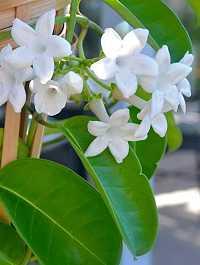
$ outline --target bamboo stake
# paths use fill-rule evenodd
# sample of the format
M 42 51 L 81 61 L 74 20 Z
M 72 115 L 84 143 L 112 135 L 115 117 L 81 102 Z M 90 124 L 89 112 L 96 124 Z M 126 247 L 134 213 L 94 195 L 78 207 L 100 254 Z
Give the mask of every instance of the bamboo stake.
M 4 136 L 2 154 L 1 167 L 2 167 L 14 160 L 18 159 L 17 158 L 18 140 L 19 136 L 20 124 L 20 120 L 21 116 L 20 113 L 15 113 L 15 112 L 11 104 L 7 102 L 6 109 L 5 117 Z
M 45 127 L 42 125 L 38 123 L 35 133 L 31 149 L 30 156 L 34 158 L 39 158 L 41 153 L 42 148 L 42 144 L 44 135 Z

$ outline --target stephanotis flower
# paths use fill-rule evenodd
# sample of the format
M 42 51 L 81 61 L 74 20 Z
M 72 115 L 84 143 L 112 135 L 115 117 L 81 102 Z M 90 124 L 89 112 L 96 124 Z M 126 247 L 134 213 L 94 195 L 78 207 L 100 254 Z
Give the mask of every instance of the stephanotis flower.
M 180 103 L 180 86 L 185 88 L 186 78 L 191 72 L 192 68 L 187 64 L 183 62 L 192 58 L 188 53 L 187 57 L 178 63 L 171 63 L 171 59 L 169 51 L 167 46 L 163 46 L 156 54 L 156 60 L 158 64 L 159 68 L 159 74 L 154 77 L 140 77 L 140 83 L 144 89 L 148 92 L 152 93 L 152 116 L 156 115 L 160 113 L 165 105 L 165 104 L 170 105 L 173 110 L 177 111 L 178 107 Z M 188 82 L 187 85 L 188 87 Z
M 69 43 L 63 38 L 55 35 L 52 35 L 53 33 L 55 21 L 55 10 L 51 10 L 43 15 L 39 18 L 36 24 L 35 30 L 31 27 L 22 21 L 18 19 L 14 19 L 13 26 L 11 32 L 12 36 L 15 41 L 20 47 L 15 50 L 10 58 L 8 58 L 11 63 L 16 66 L 21 67 L 33 65 L 34 73 L 35 71 L 36 76 L 40 79 L 41 83 L 45 83 L 51 79 L 53 75 L 54 71 L 54 58 L 58 58 L 66 56 L 71 54 L 71 47 Z
M 24 106 L 26 99 L 26 95 L 24 87 L 24 82 L 29 80 L 33 77 L 33 72 L 31 67 L 22 68 L 18 68 L 11 65 L 7 62 L 7 58 L 12 54 L 12 46 L 8 45 L 0 51 L 0 105 L 2 105 L 7 102 L 9 101 L 12 105 L 16 113 L 17 112 L 21 112 L 22 107 Z
M 42 84 L 40 80 L 38 79 L 32 80 L 30 84 L 30 88 L 34 95 L 34 102 L 35 108 L 38 113 L 42 113 L 46 114 L 50 116 L 53 116 L 61 112 L 61 111 L 65 106 L 70 97 L 75 94 L 79 94 L 82 92 L 83 86 L 83 81 L 81 77 L 77 74 L 73 72 L 69 72 L 62 78 L 58 80 L 51 80 L 46 83 L 47 84 Z
M 146 44 L 149 32 L 145 29 L 137 29 L 130 32 L 122 39 L 112 28 L 108 28 L 103 35 L 101 41 L 102 48 L 104 53 L 106 57 L 95 63 L 91 66 L 91 70 L 95 73 L 97 77 L 103 80 L 112 80 L 115 82 L 125 98 L 127 98 L 135 93 L 138 87 L 137 76 L 156 76 L 158 72 L 158 68 L 156 62 L 151 58 L 141 53 Z
M 136 137 L 135 133 L 138 127 L 138 125 L 132 123 L 128 123 L 130 118 L 129 111 L 128 109 L 122 109 L 115 112 L 105 121 L 90 121 L 88 124 L 88 130 L 92 135 L 96 137 L 96 138 L 89 146 L 85 153 L 86 157 L 91 157 L 96 156 L 101 153 L 107 148 L 108 148 L 115 159 L 118 163 L 122 163 L 124 159 L 128 156 L 129 150 L 129 146 L 128 141 L 138 141 L 143 140 L 147 137 Z
M 164 113 L 164 112 L 159 113 L 155 115 L 152 115 L 151 104 L 150 102 L 147 102 L 146 105 L 137 116 L 140 121 L 141 119 L 141 122 L 136 132 L 136 136 L 139 137 L 140 137 L 144 136 L 148 134 L 151 127 L 152 127 L 155 132 L 161 137 L 163 137 L 166 135 L 168 126 L 166 117 Z
M 189 97 L 191 97 L 191 86 L 188 80 L 185 78 L 179 83 L 177 85 L 178 90 L 179 94 L 179 101 L 181 108 L 184 113 L 186 112 L 186 103 L 184 97 L 184 96 Z M 194 57 L 192 54 L 190 54 L 187 52 L 180 62 L 190 67 L 193 63 Z

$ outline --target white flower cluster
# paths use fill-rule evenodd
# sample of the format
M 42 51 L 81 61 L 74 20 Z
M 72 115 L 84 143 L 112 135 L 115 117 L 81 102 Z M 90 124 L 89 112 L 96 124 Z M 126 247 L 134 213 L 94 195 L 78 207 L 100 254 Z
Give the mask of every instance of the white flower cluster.
M 87 72 L 81 71 L 77 73 L 70 69 L 59 78 L 54 77 L 55 67 L 55 61 L 72 56 L 72 46 L 63 38 L 53 34 L 55 19 L 55 10 L 51 10 L 39 18 L 34 29 L 19 19 L 14 19 L 11 35 L 19 47 L 14 50 L 9 45 L 2 49 L 0 53 L 0 106 L 9 100 L 16 112 L 21 112 L 26 100 L 25 82 L 30 81 L 30 89 L 33 96 L 32 100 L 38 113 L 44 113 L 51 116 L 58 114 L 66 104 L 72 95 L 82 93 L 84 85 L 83 79 L 88 78 L 87 86 L 90 90 L 90 94 L 95 94 L 95 89 L 102 92 L 103 98 L 112 96 L 116 99 L 125 101 L 141 110 L 138 116 L 140 124 L 129 123 L 130 115 L 128 109 L 121 109 L 109 116 L 106 110 L 102 99 L 98 99 L 94 96 L 89 103 L 91 109 L 100 120 L 88 122 L 88 131 L 96 138 L 87 149 L 86 154 L 89 157 L 98 155 L 108 147 L 117 162 L 121 163 L 128 154 L 129 150 L 129 141 L 138 141 L 146 139 L 151 126 L 160 137 L 164 137 L 167 131 L 167 121 L 164 113 L 172 110 L 177 112 L 179 105 L 186 113 L 186 105 L 184 97 L 191 97 L 191 88 L 187 77 L 192 71 L 193 54 L 186 53 L 182 60 L 172 64 L 168 47 L 164 46 L 158 51 L 154 58 L 147 56 L 143 51 L 147 43 L 149 32 L 145 29 L 135 29 L 128 33 L 123 39 L 112 29 L 106 29 L 101 40 L 102 49 L 105 57 L 91 65 L 90 70 L 92 74 L 87 76 Z M 145 101 L 136 95 L 140 85 L 149 95 L 150 101 Z M 111 92 L 105 91 L 106 86 L 110 87 L 114 83 L 115 90 Z M 106 85 L 99 89 L 100 84 Z
M 179 104 L 185 114 L 186 106 L 184 96 L 191 97 L 191 87 L 187 77 L 192 72 L 193 55 L 187 52 L 180 62 L 176 63 L 172 63 L 168 47 L 164 46 L 159 50 L 154 58 L 149 57 L 143 53 L 143 48 L 146 46 L 148 37 L 148 30 L 144 29 L 138 29 L 130 31 L 123 39 L 112 29 L 106 29 L 102 37 L 101 42 L 102 47 L 105 57 L 94 64 L 90 67 L 97 77 L 103 80 L 115 83 L 119 91 L 113 94 L 117 94 L 117 99 L 125 100 L 129 103 L 141 109 L 138 118 L 141 122 L 140 125 L 134 125 L 130 126 L 128 122 L 129 118 L 128 110 L 120 110 L 115 113 L 103 124 L 99 122 L 93 122 L 89 123 L 88 128 L 90 133 L 97 137 L 91 144 L 86 152 L 87 157 L 94 156 L 102 152 L 108 146 L 110 150 L 117 162 L 121 162 L 128 154 L 129 147 L 126 141 L 137 141 L 147 138 L 151 126 L 154 131 L 162 137 L 166 136 L 167 128 L 167 121 L 164 113 L 171 111 L 178 111 Z M 145 101 L 135 95 L 139 85 L 151 96 L 151 100 Z
M 81 93 L 83 88 L 83 80 L 79 75 L 71 71 L 61 78 L 56 80 L 51 80 L 53 76 L 55 67 L 54 64 L 54 60 L 70 55 L 72 53 L 71 46 L 66 40 L 59 36 L 53 35 L 56 14 L 55 10 L 51 10 L 39 18 L 36 24 L 35 30 L 24 22 L 18 19 L 14 19 L 12 30 L 11 29 L 12 38 L 20 46 L 13 51 L 10 45 L 9 45 L 1 50 L 0 55 L 0 74 L 1 78 L 0 87 L 1 92 L 0 97 L 0 103 L 1 105 L 8 101 L 12 104 L 16 112 L 21 112 L 22 109 L 26 101 L 26 94 L 23 82 L 32 80 L 30 83 L 30 88 L 34 96 L 33 99 L 37 113 L 44 113 L 51 116 L 58 114 L 65 106 L 68 99 L 74 94 Z

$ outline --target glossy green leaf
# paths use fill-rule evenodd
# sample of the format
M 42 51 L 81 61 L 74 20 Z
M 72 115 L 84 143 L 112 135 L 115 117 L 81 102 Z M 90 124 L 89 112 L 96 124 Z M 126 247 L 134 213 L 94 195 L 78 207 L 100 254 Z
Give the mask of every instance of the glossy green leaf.
M 166 150 L 167 141 L 166 137 L 162 138 L 151 129 L 150 131 L 147 139 L 143 141 L 136 142 L 134 145 L 135 151 L 137 156 L 140 161 L 142 167 L 142 171 L 149 179 L 154 176 L 159 163 L 163 156 Z M 131 118 L 134 123 L 139 123 L 141 122 L 137 119 L 137 115 L 139 111 L 138 109 L 134 107 L 130 107 L 130 112 Z
M 0 171 L 0 196 L 13 222 L 19 233 L 43 265 L 56 265 L 60 264 L 65 265 L 118 265 L 121 248 L 121 239 L 116 227 L 100 195 L 79 176 L 69 169 L 50 161 L 35 159 L 26 159 L 13 162 Z
M 105 3 L 109 5 L 119 13 L 119 15 L 131 25 L 135 27 L 144 27 L 150 29 L 150 41 L 154 48 L 158 49 L 160 47 L 165 44 L 169 46 L 171 53 L 173 61 L 181 60 L 186 51 L 191 51 L 192 49 L 191 41 L 189 37 L 187 32 L 182 24 L 179 19 L 170 8 L 160 0 L 104 0 Z
M 83 153 L 94 138 L 88 133 L 87 128 L 88 121 L 93 119 L 90 117 L 79 116 L 67 120 L 63 129 L 65 135 L 76 151 L 90 175 L 93 179 L 107 206 L 114 218 L 124 240 L 134 255 L 138 256 L 144 254 L 150 250 L 155 240 L 157 233 L 157 212 L 153 194 L 147 178 L 141 174 L 141 166 L 132 148 L 131 149 L 129 154 L 122 164 L 117 164 L 116 162 L 108 150 L 104 151 L 101 155 L 91 158 L 86 158 Z
M 3 265 L 19 265 L 23 264 L 23 262 L 26 256 L 27 248 L 25 244 L 16 232 L 14 228 L 8 225 L 6 225 L 2 223 L 0 223 L 0 264 Z
M 167 138 L 168 150 L 173 152 L 179 149 L 181 146 L 183 142 L 183 135 L 181 129 L 177 126 L 175 121 L 174 114 L 171 112 L 170 112 L 166 114 L 167 120 L 168 121 L 168 125 Z

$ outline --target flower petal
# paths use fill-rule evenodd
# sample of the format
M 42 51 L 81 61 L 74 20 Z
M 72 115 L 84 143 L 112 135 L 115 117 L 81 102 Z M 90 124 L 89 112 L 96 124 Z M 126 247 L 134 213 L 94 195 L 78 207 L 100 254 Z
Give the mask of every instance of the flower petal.
M 10 44 L 7 45 L 3 48 L 1 49 L 0 54 L 0 65 L 2 65 L 10 54 L 12 53 L 12 48 Z
M 149 30 L 140 28 L 136 29 L 135 28 L 134 32 L 139 40 L 140 42 L 140 50 L 141 50 L 146 46 L 149 34 Z
M 129 58 L 129 65 L 132 72 L 133 70 L 134 74 L 144 76 L 157 76 L 158 74 L 158 65 L 156 61 L 152 58 L 146 55 L 142 54 L 139 54 Z
M 157 87 L 157 77 L 149 76 L 142 76 L 140 77 L 139 78 L 139 83 L 142 87 L 143 89 L 149 93 L 151 93 L 155 91 Z
M 33 68 L 37 77 L 40 79 L 41 83 L 45 84 L 46 83 L 52 78 L 54 71 L 54 62 L 53 57 L 51 57 L 45 54 L 42 54 L 36 58 L 33 62 Z
M 1 71 L 0 72 L 0 92 L 1 90 L 0 97 L 0 106 L 1 106 L 7 102 L 10 89 L 10 85 L 8 86 L 6 86 L 5 78 L 5 74 Z
M 159 66 L 159 68 L 160 72 L 164 72 L 169 69 L 171 62 L 171 58 L 168 47 L 165 45 L 160 49 L 159 49 L 156 55 L 156 60 Z
M 138 30 L 133 30 L 128 33 L 124 38 L 122 42 L 123 46 L 122 50 L 121 51 L 121 55 L 130 55 L 137 52 L 141 51 L 144 47 L 146 43 L 148 36 L 148 30 L 140 29 L 136 29 Z
M 186 52 L 186 53 L 182 59 L 181 58 L 180 63 L 184 64 L 188 66 L 191 66 L 192 65 L 194 60 L 194 56 L 188 52 Z
M 9 54 L 6 60 L 9 63 L 13 66 L 18 68 L 22 68 L 27 67 L 32 65 L 34 58 L 34 54 L 28 48 L 24 47 L 20 47 L 16 49 L 10 54 Z
M 186 114 L 186 103 L 184 98 L 182 94 L 180 92 L 179 94 L 179 100 L 181 108 L 184 114 L 185 112 Z
M 21 112 L 22 109 L 26 101 L 26 95 L 24 87 L 22 84 L 18 84 L 12 88 L 9 93 L 8 99 L 12 105 L 16 113 L 17 111 L 17 113 Z
M 111 58 L 116 58 L 116 56 L 118 56 L 122 47 L 122 40 L 118 33 L 111 28 L 107 28 L 102 36 L 101 40 L 101 44 L 103 51 L 106 56 L 106 57 Z
M 91 135 L 98 137 L 96 136 L 101 136 L 105 135 L 106 132 L 109 127 L 109 125 L 103 122 L 99 121 L 90 121 L 88 124 L 88 130 L 90 134 L 93 134 Z
M 48 12 L 47 12 L 38 19 L 36 25 L 36 32 L 42 37 L 46 37 L 52 35 L 53 33 L 55 23 L 55 19 L 56 13 L 55 9 L 53 9 Z
M 66 96 L 63 94 L 61 90 L 57 89 L 57 93 L 52 95 L 51 96 L 48 92 L 48 88 L 45 88 L 43 85 L 43 91 L 41 91 L 41 90 L 36 93 L 34 97 L 34 102 L 36 110 L 39 113 L 44 113 L 50 116 L 52 116 L 56 115 L 61 112 L 61 110 L 65 107 L 67 100 Z
M 151 121 L 149 115 L 148 115 L 145 117 L 144 118 L 138 127 L 135 133 L 135 137 L 141 139 L 139 138 L 145 139 L 147 138 L 149 130 L 150 130 L 151 126 Z
M 152 107 L 151 116 L 153 117 L 160 113 L 160 111 L 161 113 L 164 105 L 164 96 L 163 92 L 162 92 L 158 90 L 157 90 L 153 93 L 152 98 Z
M 83 88 L 83 80 L 79 75 L 74 72 L 71 71 L 64 76 L 57 82 L 59 82 L 61 87 L 62 87 L 63 91 L 67 96 L 68 98 L 72 95 L 76 94 L 80 94 L 82 92 Z
M 186 79 L 184 79 L 184 80 L 180 82 L 177 86 L 180 93 L 181 92 L 184 96 L 188 97 L 191 97 L 191 86 L 188 80 Z
M 155 117 L 154 118 L 152 121 L 152 126 L 154 130 L 160 137 L 164 137 L 166 135 L 167 131 L 167 126 L 168 128 L 167 121 L 167 120 L 164 114 L 160 114 Z
M 126 107 L 125 109 L 121 109 L 116 111 L 111 115 L 110 120 L 110 124 L 117 126 L 119 126 L 126 125 L 128 122 L 130 118 L 130 114 L 128 109 Z
M 165 96 L 164 94 L 165 99 L 171 106 L 174 110 L 175 111 L 177 111 L 179 103 L 179 94 L 178 90 L 176 86 L 169 86 L 165 92 Z
M 169 70 L 167 73 L 167 77 L 171 84 L 177 84 L 184 79 L 191 73 L 192 69 L 192 68 L 184 64 L 180 63 L 174 63 L 170 65 Z
M 142 139 L 135 136 L 135 134 L 139 126 L 135 124 L 131 123 L 126 124 L 128 125 L 123 126 L 120 130 L 122 134 L 123 139 L 126 141 L 138 141 L 143 140 L 143 136 Z
M 89 146 L 85 153 L 85 154 L 87 157 L 91 157 L 96 156 L 103 152 L 108 146 L 108 139 L 105 137 L 102 136 L 98 137 L 94 140 L 92 142 Z
M 11 32 L 12 37 L 17 44 L 21 46 L 25 46 L 28 47 L 31 43 L 35 41 L 36 37 L 36 34 L 34 30 L 29 25 L 18 19 L 15 19 L 13 23 L 13 26 Z
M 97 77 L 103 80 L 108 80 L 113 78 L 117 70 L 117 66 L 115 60 L 110 59 L 108 58 L 104 58 L 95 63 L 91 65 L 91 70 L 95 73 Z
M 136 76 L 129 70 L 125 68 L 120 68 L 120 69 L 116 74 L 115 76 L 117 85 L 119 89 L 125 98 L 128 98 L 136 93 L 136 92 L 138 85 Z
M 102 99 L 97 99 L 99 98 L 95 99 L 96 98 L 92 99 L 89 103 L 90 110 L 94 113 L 99 120 L 104 122 L 106 123 L 108 122 L 110 118 L 105 107 L 104 103 Z
M 59 36 L 54 35 L 50 37 L 49 38 L 47 41 L 47 51 L 48 55 L 55 58 L 59 58 L 70 55 L 72 53 L 71 46 L 69 42 L 63 38 Z
M 118 163 L 122 163 L 124 159 L 128 156 L 129 150 L 129 146 L 128 142 L 121 139 L 113 139 L 109 145 L 108 144 L 111 153 L 114 157 L 117 162 Z

